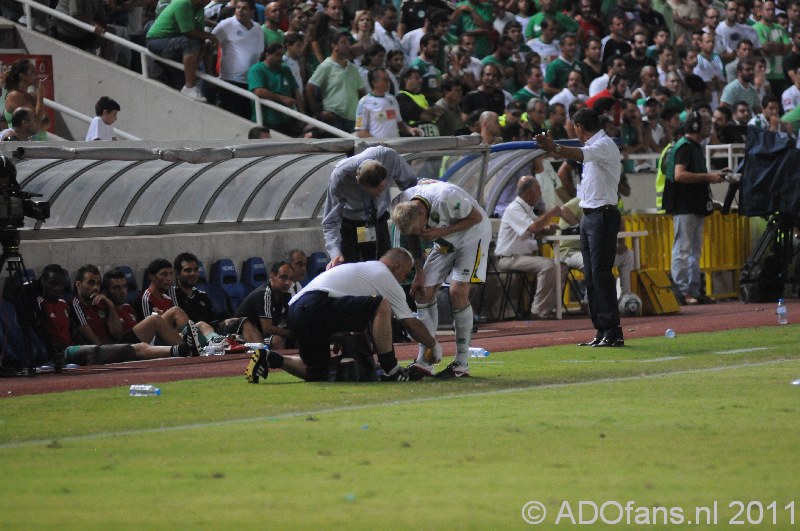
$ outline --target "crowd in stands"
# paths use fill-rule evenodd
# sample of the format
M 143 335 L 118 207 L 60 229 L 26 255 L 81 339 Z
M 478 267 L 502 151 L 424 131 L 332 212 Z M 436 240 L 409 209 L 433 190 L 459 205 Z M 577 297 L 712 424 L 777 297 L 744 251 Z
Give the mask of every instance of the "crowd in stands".
M 481 133 L 481 113 L 495 113 L 501 141 L 526 140 L 548 128 L 559 138 L 575 138 L 569 117 L 582 107 L 591 106 L 607 117 L 606 131 L 624 140 L 626 154 L 660 151 L 671 140 L 685 112 L 702 107 L 716 116 L 714 141 L 741 140 L 741 125 L 751 125 L 794 134 L 800 129 L 800 0 L 579 0 L 463 0 L 456 3 L 437 0 L 279 0 L 263 4 L 248 0 L 175 0 L 110 2 L 58 0 L 55 9 L 96 26 L 93 34 L 56 22 L 52 31 L 58 38 L 124 64 L 131 59 L 97 36 L 108 30 L 146 45 L 151 52 L 184 63 L 181 91 L 190 98 L 215 104 L 245 118 L 256 119 L 252 100 L 197 80 L 200 69 L 258 96 L 363 137 L 430 136 Z M 293 137 L 322 137 L 326 133 L 264 105 L 262 125 Z M 34 108 L 37 102 L 11 97 L 6 99 L 6 120 L 22 104 Z M 36 80 L 18 79 L 6 87 L 12 97 L 16 82 L 34 86 Z
M 237 294 L 229 294 L 219 286 L 207 283 L 201 261 L 193 253 L 183 252 L 171 262 L 165 259 L 155 259 L 147 266 L 141 290 L 137 290 L 133 271 L 127 267 L 112 268 L 103 274 L 96 265 L 88 264 L 79 267 L 72 278 L 62 266 L 55 264 L 46 265 L 35 279 L 30 271 L 7 279 L 0 307 L 0 339 L 0 369 L 16 371 L 34 364 L 45 370 L 56 361 L 81 365 L 158 358 L 196 356 L 206 353 L 243 353 L 248 350 L 244 343 L 261 343 L 269 340 L 274 348 L 292 348 L 294 339 L 286 324 L 289 298 L 301 289 L 301 281 L 305 281 L 308 259 L 302 250 L 292 249 L 268 271 L 260 257 L 248 260 L 257 265 L 249 276 L 247 285 L 235 283 L 242 291 Z

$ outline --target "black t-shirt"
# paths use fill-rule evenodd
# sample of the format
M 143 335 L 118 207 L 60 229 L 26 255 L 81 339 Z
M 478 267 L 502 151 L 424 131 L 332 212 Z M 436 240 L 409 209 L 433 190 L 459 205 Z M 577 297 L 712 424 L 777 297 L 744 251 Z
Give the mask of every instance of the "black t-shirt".
M 633 57 L 632 53 L 629 52 L 623 56 L 626 66 L 626 78 L 630 85 L 638 85 L 640 81 L 640 73 L 644 66 L 656 66 L 656 62 L 646 55 L 640 59 Z
M 800 54 L 791 52 L 783 57 L 783 64 L 784 74 L 787 81 L 791 81 L 788 73 L 797 69 L 800 64 Z
M 633 14 L 634 18 L 639 20 L 646 26 L 650 28 L 656 28 L 666 26 L 666 22 L 662 14 L 652 8 L 647 13 L 638 6 L 633 9 Z
M 611 60 L 616 56 L 623 56 L 631 51 L 631 45 L 625 41 L 618 42 L 613 39 L 609 39 L 606 43 L 603 49 L 602 62 L 606 70 Z
M 505 100 L 502 91 L 497 90 L 490 92 L 485 92 L 477 89 L 468 93 L 464 98 L 462 102 L 462 112 L 468 115 L 475 110 L 481 109 L 494 112 L 501 116 L 505 111 Z
M 430 137 L 439 136 L 439 131 L 438 127 L 434 122 L 421 120 L 422 113 L 425 109 L 416 103 L 413 98 L 401 91 L 396 97 L 400 108 L 400 112 L 403 119 L 410 126 L 419 128 L 425 137 Z
M 404 0 L 400 8 L 399 18 L 399 22 L 405 25 L 405 33 L 423 27 L 425 20 L 433 10 L 446 10 L 449 14 L 452 10 L 445 1 L 437 0 L 425 0 L 417 3 L 413 0 Z
M 711 212 L 711 203 L 710 186 L 707 182 L 693 183 L 684 183 L 674 182 L 674 204 L 672 208 L 664 205 L 669 214 L 687 214 L 706 215 Z M 680 146 L 676 145 L 675 160 L 675 166 L 684 165 L 691 173 L 701 173 L 706 172 L 705 159 L 702 147 L 694 142 L 690 141 Z
M 190 320 L 197 322 L 202 321 L 212 325 L 217 321 L 214 307 L 210 298 L 206 293 L 196 288 L 193 288 L 191 297 L 174 285 L 170 291 L 170 296 L 177 306 L 181 308 L 186 313 Z
M 273 325 L 277 326 L 285 323 L 288 312 L 289 295 L 272 290 L 271 286 L 268 283 L 261 286 L 249 294 L 242 302 L 236 311 L 236 317 L 245 317 L 260 328 L 260 319 L 270 319 Z

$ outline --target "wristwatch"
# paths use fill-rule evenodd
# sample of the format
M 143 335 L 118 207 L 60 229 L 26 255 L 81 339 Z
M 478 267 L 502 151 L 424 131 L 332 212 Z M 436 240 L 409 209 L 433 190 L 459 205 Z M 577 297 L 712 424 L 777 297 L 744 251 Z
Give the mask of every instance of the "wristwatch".
M 556 144 L 555 151 L 556 154 L 560 154 L 562 149 L 562 146 L 560 144 Z

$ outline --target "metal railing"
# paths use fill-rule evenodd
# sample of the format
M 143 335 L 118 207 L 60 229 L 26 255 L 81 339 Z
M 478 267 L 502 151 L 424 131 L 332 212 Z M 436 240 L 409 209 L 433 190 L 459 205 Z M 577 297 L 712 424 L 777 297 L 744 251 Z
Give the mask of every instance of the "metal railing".
M 72 117 L 88 124 L 92 122 L 93 118 L 56 102 L 47 98 L 44 98 L 45 106 L 61 113 Z M 116 128 L 114 129 L 116 136 L 126 140 L 141 140 L 140 138 Z
M 251 92 L 226 82 L 209 74 L 198 71 L 197 77 L 220 88 L 248 99 L 261 105 L 255 104 L 256 123 L 263 125 L 263 112 L 262 105 L 322 130 L 339 138 L 355 138 L 352 134 L 341 130 L 314 118 L 269 100 L 259 98 Z M 22 4 L 26 19 L 26 25 L 29 30 L 35 31 L 32 10 L 38 11 L 91 33 L 95 31 L 94 26 L 83 22 L 41 4 L 33 0 L 14 0 Z M 142 56 L 142 76 L 149 78 L 146 58 L 162 63 L 177 69 L 183 72 L 183 64 L 157 55 L 151 52 L 146 48 L 109 32 L 105 32 L 100 37 L 138 53 Z

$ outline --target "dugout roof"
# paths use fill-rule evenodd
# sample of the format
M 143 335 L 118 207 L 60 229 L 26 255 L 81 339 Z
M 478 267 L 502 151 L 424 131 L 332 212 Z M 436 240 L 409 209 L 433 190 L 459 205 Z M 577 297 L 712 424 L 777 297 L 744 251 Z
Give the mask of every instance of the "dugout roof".
M 26 237 L 68 237 L 70 233 L 123 234 L 197 232 L 197 225 L 204 225 L 201 231 L 230 229 L 232 222 L 261 230 L 266 222 L 300 226 L 312 220 L 318 225 L 330 173 L 334 165 L 345 157 L 348 150 L 360 151 L 376 143 L 339 139 L 319 141 L 257 142 L 235 146 L 185 144 L 172 146 L 143 142 L 88 143 L 6 143 L 0 147 L 5 155 L 11 155 L 13 148 L 22 146 L 25 155 L 17 162 L 17 181 L 25 191 L 40 194 L 51 203 L 51 217 L 44 223 L 25 218 Z M 459 185 L 488 205 L 491 212 L 503 189 L 533 158 L 542 154 L 532 142 L 506 144 L 492 147 L 491 153 L 474 136 L 425 139 L 398 139 L 381 143 L 399 151 L 422 177 L 444 179 Z

